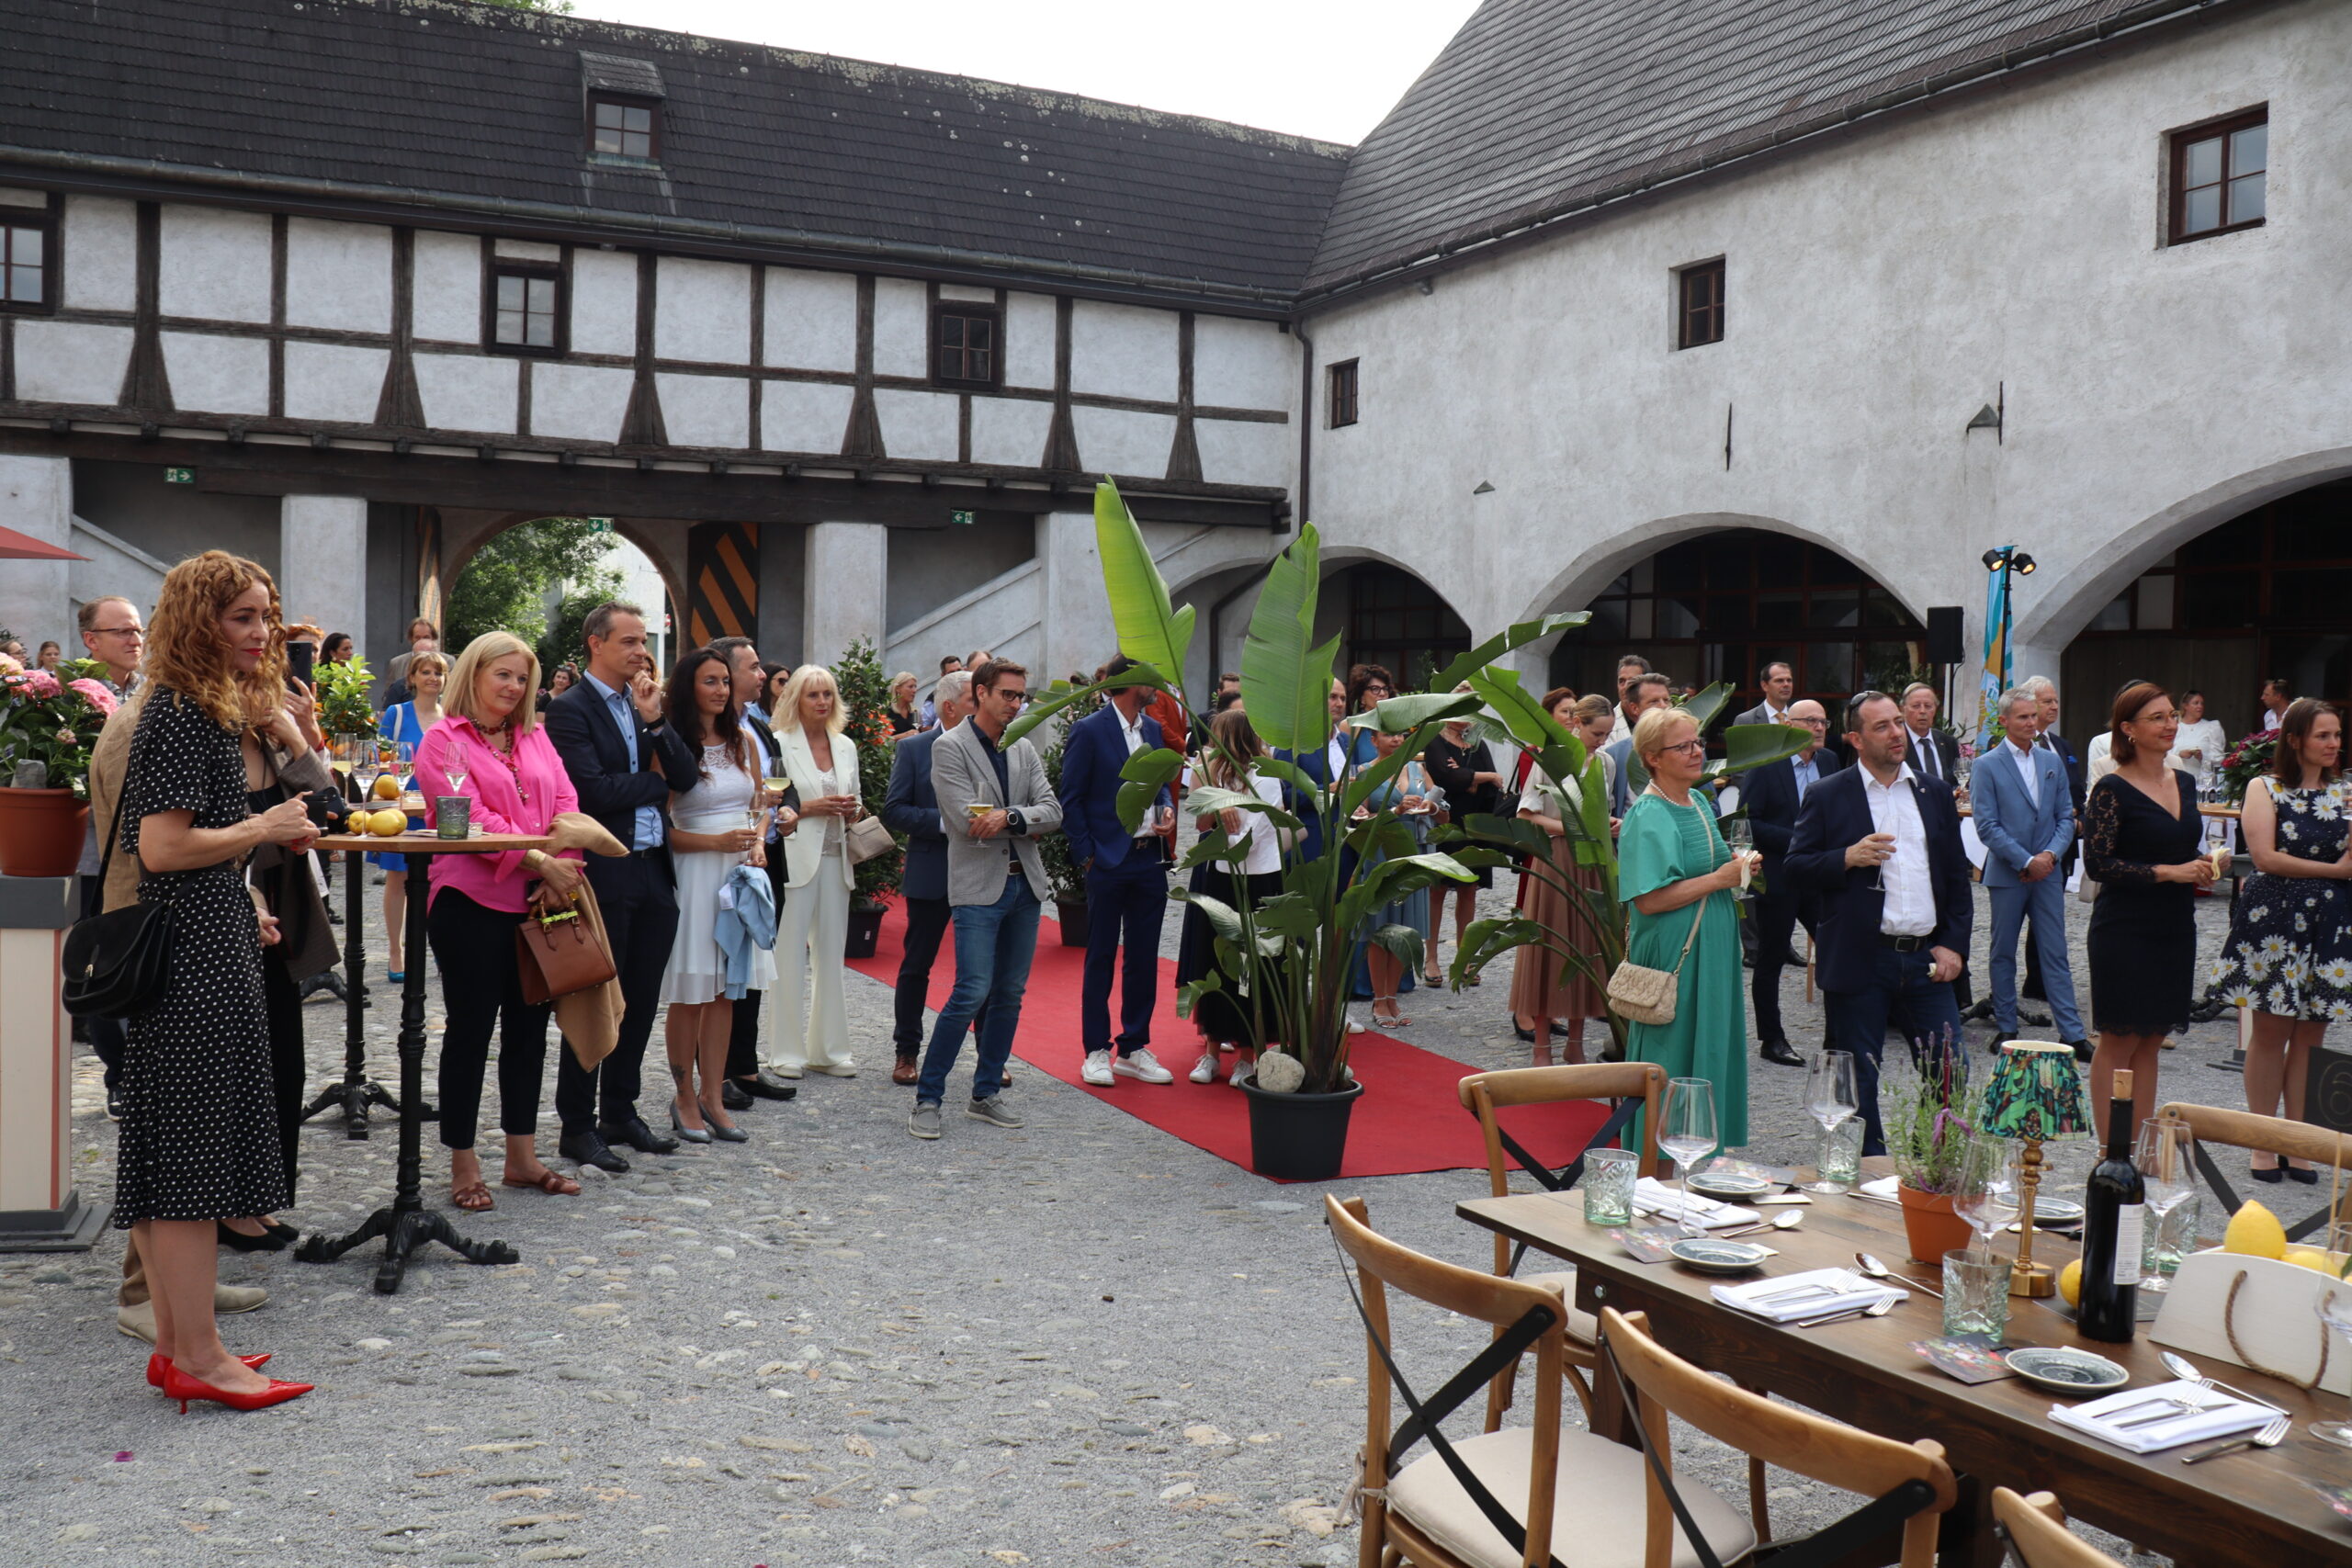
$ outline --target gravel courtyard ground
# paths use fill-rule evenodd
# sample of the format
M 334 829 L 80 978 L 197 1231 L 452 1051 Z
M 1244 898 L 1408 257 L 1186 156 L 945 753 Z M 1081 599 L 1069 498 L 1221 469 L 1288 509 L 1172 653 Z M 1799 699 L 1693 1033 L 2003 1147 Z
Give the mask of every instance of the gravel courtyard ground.
M 1013 1086 L 1027 1128 L 1010 1134 L 952 1115 L 938 1144 L 907 1136 L 908 1093 L 888 1085 L 888 991 L 849 977 L 859 1077 L 805 1080 L 798 1102 L 748 1112 L 749 1145 L 687 1147 L 563 1199 L 499 1189 L 496 1213 L 461 1218 L 467 1235 L 511 1241 L 520 1264 L 478 1269 L 435 1250 L 389 1299 L 368 1289 L 376 1247 L 329 1267 L 222 1253 L 222 1278 L 270 1289 L 266 1308 L 223 1323 L 232 1348 L 277 1352 L 272 1371 L 318 1382 L 312 1396 L 256 1416 L 199 1406 L 185 1417 L 140 1382 L 142 1348 L 114 1327 L 119 1235 L 90 1254 L 0 1258 L 0 1562 L 357 1563 L 401 1556 L 435 1563 L 1208 1565 L 1352 1563 L 1356 1534 L 1337 1514 L 1363 1429 L 1364 1349 L 1319 1213 L 1321 1189 L 1269 1184 L 1026 1068 Z M 368 1143 L 347 1142 L 330 1116 L 305 1129 L 298 1224 L 337 1233 L 390 1197 L 397 1143 L 386 1120 Z M 1486 1268 L 1486 1237 L 1451 1217 L 1453 1201 L 1484 1191 L 1483 1172 L 1453 1171 L 1353 1183 L 1383 1229 L 1439 1256 Z M 1408 998 L 1411 1042 L 1481 1069 L 1520 1065 L 1499 971 L 1477 990 Z M 1756 1153 L 1774 1160 L 1807 1157 L 1801 1071 L 1751 1062 Z M 2229 1024 L 2199 1026 L 2165 1062 L 2165 1094 L 2238 1105 Z M 85 1192 L 107 1197 L 115 1146 L 94 1058 L 78 1063 L 74 1122 Z M 1437 1381 L 1485 1340 L 1471 1325 L 1416 1311 L 1401 1318 L 1406 1365 Z M 1785 1535 L 1844 1512 L 1848 1499 L 1776 1472 L 1775 1525 Z M 1745 1472 L 1730 1452 L 1685 1432 L 1682 1462 L 1736 1495 Z M 340 1060 L 343 1010 L 329 999 L 308 1010 L 314 1078 Z M 1817 1047 L 1818 1015 L 1791 975 L 1785 1008 L 1800 1050 Z M 373 1071 L 391 1080 L 394 1008 L 370 1010 Z M 425 1197 L 447 1206 L 447 1165 L 427 1124 Z M 2199 914 L 2208 952 L 2222 934 L 2218 902 Z M 1162 1041 L 1160 1055 L 1182 1072 L 1190 1043 Z

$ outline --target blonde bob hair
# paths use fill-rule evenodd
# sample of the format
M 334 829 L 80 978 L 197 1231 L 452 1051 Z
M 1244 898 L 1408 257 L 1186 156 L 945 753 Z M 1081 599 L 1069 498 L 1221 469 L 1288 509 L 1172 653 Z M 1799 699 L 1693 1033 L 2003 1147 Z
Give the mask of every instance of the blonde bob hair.
M 445 687 L 451 666 L 447 657 L 436 651 L 411 654 L 409 662 L 404 668 L 404 677 L 413 687 L 414 675 L 422 671 L 430 671 L 445 677 Z
M 539 683 L 538 660 L 532 647 L 512 633 L 495 629 L 475 637 L 458 655 L 445 684 L 441 704 L 445 716 L 463 717 L 479 728 L 484 719 L 476 699 L 476 679 L 487 665 L 511 655 L 519 654 L 528 660 L 525 694 L 509 717 L 518 740 L 532 732 L 537 723 L 535 694 Z
M 147 680 L 196 704 L 213 721 L 232 732 L 266 725 L 281 707 L 286 681 L 286 636 L 279 596 L 270 575 L 255 562 L 214 548 L 180 561 L 165 575 L 146 638 L 142 670 Z M 256 670 L 239 674 L 219 621 L 230 604 L 257 585 L 266 590 L 269 639 Z
M 802 726 L 802 706 L 804 695 L 812 685 L 820 681 L 835 696 L 834 708 L 826 726 L 830 733 L 837 735 L 844 732 L 848 720 L 837 683 L 831 671 L 822 665 L 814 663 L 802 666 L 795 671 L 786 686 L 778 704 L 779 712 L 771 716 L 772 721 L 779 729 L 786 725 Z
M 1632 750 L 1641 760 L 1645 767 L 1671 743 L 1673 732 L 1677 728 L 1688 728 L 1696 735 L 1698 724 L 1690 713 L 1678 706 L 1645 711 L 1634 726 L 1632 739 Z

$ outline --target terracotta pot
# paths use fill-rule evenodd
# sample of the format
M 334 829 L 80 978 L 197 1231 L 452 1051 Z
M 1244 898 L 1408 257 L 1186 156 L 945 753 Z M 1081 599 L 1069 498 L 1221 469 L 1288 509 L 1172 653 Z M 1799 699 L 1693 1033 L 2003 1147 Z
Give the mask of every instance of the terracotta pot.
M 0 874 L 17 876 L 56 877 L 74 874 L 79 867 L 90 807 L 70 789 L 27 789 L 0 787 Z
M 1899 1187 L 1898 1193 L 1903 1211 L 1911 1261 L 1939 1269 L 1946 1252 L 1968 1248 L 1974 1234 L 1967 1220 L 1955 1213 L 1953 1195 L 1927 1193 L 1905 1185 Z

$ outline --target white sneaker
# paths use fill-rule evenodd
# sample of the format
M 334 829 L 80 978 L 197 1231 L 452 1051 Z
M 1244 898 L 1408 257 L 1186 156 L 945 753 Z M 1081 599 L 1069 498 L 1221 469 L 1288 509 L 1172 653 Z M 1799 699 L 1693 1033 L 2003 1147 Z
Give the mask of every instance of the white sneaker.
M 1366 1027 L 1351 1014 L 1345 1019 L 1345 1033 L 1351 1035 L 1366 1032 Z
M 801 1065 L 786 1062 L 775 1062 L 768 1064 L 769 1071 L 780 1078 L 795 1080 L 802 1078 L 804 1070 Z
M 1188 1076 L 1190 1082 L 1204 1085 L 1216 1081 L 1216 1056 L 1213 1051 L 1202 1055 Z
M 1162 1085 L 1172 1083 L 1174 1076 L 1158 1062 L 1148 1047 L 1127 1055 L 1114 1058 L 1112 1070 L 1118 1075 L 1136 1078 L 1147 1083 Z
M 1254 1072 L 1257 1063 L 1253 1060 L 1245 1060 L 1238 1055 L 1232 1066 L 1228 1080 L 1231 1086 L 1237 1089 L 1243 1089 L 1243 1079 Z
M 1113 1087 L 1114 1080 L 1110 1051 L 1087 1052 L 1081 1072 L 1081 1079 L 1084 1084 L 1098 1087 Z

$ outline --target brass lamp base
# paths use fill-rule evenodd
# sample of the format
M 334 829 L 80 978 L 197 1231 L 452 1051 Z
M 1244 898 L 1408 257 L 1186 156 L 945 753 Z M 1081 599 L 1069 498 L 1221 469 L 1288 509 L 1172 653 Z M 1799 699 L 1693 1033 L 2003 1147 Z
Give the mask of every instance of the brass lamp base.
M 2014 1297 L 2038 1298 L 2052 1296 L 2055 1292 L 2054 1276 L 2046 1265 L 2030 1262 L 2019 1262 L 2012 1265 L 2008 1293 Z
M 2013 1297 L 2037 1298 L 2052 1296 L 2055 1292 L 2054 1277 L 2048 1267 L 2032 1260 L 2036 1199 L 2043 1167 L 2041 1140 L 2026 1138 L 2019 1160 L 2019 1237 L 2017 1256 L 2012 1267 L 2009 1293 Z

